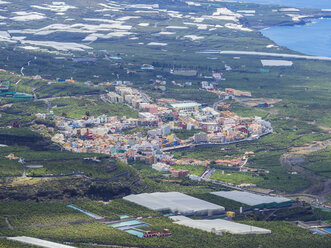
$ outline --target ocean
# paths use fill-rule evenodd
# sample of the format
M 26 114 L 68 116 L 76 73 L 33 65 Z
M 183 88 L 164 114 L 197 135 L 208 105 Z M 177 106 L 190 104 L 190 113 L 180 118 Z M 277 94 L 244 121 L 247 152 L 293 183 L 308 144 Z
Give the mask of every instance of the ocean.
M 310 8 L 325 9 L 331 9 L 331 1 L 329 0 L 240 0 L 240 2 L 247 2 L 263 4 L 269 4 L 282 5 L 292 7 Z
M 331 19 L 317 19 L 305 25 L 289 26 L 282 26 L 272 27 L 262 30 L 263 35 L 267 37 L 282 46 L 288 47 L 289 49 L 303 53 L 308 55 L 323 56 L 331 57 Z M 292 7 L 317 8 L 318 9 L 331 9 L 331 0 L 243 0 L 240 2 L 251 2 L 265 4 L 277 4 Z
M 331 19 L 319 19 L 305 25 L 291 26 L 283 26 L 273 27 L 261 30 L 262 34 L 275 42 L 280 45 L 288 48 L 292 50 L 300 52 L 308 55 L 323 56 L 331 57 Z

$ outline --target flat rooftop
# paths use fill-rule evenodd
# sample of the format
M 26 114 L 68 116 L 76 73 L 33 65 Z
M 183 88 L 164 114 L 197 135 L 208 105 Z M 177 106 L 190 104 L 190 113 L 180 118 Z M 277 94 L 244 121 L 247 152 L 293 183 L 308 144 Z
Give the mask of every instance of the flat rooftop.
M 158 192 L 156 193 L 146 193 L 135 195 L 130 195 L 123 198 L 124 199 L 153 210 L 159 212 L 171 212 L 176 214 L 189 215 L 206 215 L 210 216 L 224 213 L 224 207 L 202 200 L 177 192 Z
M 253 206 L 262 204 L 275 203 L 282 203 L 291 201 L 291 199 L 282 197 L 269 196 L 251 193 L 250 192 L 238 191 L 220 191 L 218 192 L 211 192 L 211 194 L 229 199 L 246 204 L 246 205 Z
M 174 108 L 181 108 L 192 107 L 196 107 L 201 106 L 201 104 L 193 102 L 189 102 L 185 103 L 179 103 L 169 104 Z
M 284 60 L 261 60 L 262 65 L 265 66 L 292 66 L 293 64 L 293 62 L 292 61 Z
M 253 226 L 238 223 L 221 219 L 207 220 L 193 220 L 184 216 L 174 216 L 169 218 L 175 220 L 174 224 L 177 224 L 197 229 L 209 232 L 218 233 L 243 234 L 270 234 L 271 232 L 270 230 Z
M 22 243 L 29 244 L 41 247 L 50 248 L 74 248 L 76 247 L 61 244 L 44 240 L 36 238 L 28 237 L 24 236 L 21 236 L 17 237 L 9 237 L 6 239 L 10 240 L 17 241 Z

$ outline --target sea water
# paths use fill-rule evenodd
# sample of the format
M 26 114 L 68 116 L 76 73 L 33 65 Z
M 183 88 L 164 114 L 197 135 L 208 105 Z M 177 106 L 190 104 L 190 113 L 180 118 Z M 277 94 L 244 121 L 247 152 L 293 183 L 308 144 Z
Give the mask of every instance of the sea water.
M 278 44 L 286 47 L 292 50 L 300 52 L 308 55 L 323 56 L 331 57 L 331 19 L 317 19 L 305 25 L 287 26 L 280 26 L 272 27 L 262 30 L 261 31 L 264 35 Z M 240 2 L 250 2 L 264 4 L 277 4 L 292 7 L 312 8 L 321 9 L 331 9 L 331 0 L 240 0 Z
M 283 5 L 285 6 L 301 8 L 312 8 L 323 9 L 327 9 L 331 8 L 331 1 L 329 0 L 237 0 L 240 2 L 246 2 L 264 4 Z
M 306 54 L 310 55 L 323 56 L 331 57 L 331 19 L 319 19 L 305 25 L 287 26 L 278 26 L 265 29 L 261 30 L 262 34 L 272 40 L 279 45 L 284 46 L 292 50 L 300 52 Z

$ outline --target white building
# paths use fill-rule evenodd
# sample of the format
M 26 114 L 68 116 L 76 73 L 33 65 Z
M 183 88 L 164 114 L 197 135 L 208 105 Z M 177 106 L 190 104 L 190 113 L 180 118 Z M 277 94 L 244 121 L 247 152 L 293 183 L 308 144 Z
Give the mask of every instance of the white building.
M 221 219 L 207 220 L 193 220 L 187 217 L 183 216 L 174 216 L 170 218 L 176 221 L 175 224 L 177 224 L 197 229 L 205 231 L 214 233 L 218 235 L 221 235 L 222 233 L 239 234 L 271 234 L 270 230 L 253 226 L 238 223 Z
M 152 167 L 154 169 L 158 171 L 169 171 L 167 170 L 171 167 L 167 164 L 158 162 L 158 163 L 153 164 Z
M 220 113 L 212 108 L 210 107 L 206 107 L 202 109 L 202 112 L 206 115 L 212 118 L 216 118 L 220 117 Z
M 170 126 L 169 125 L 165 125 L 161 127 L 161 134 L 162 136 L 166 136 L 166 135 L 170 134 L 171 130 Z
M 124 100 L 122 96 L 119 95 L 114 92 L 109 92 L 107 95 L 108 99 L 113 103 L 123 103 Z
M 202 178 L 196 175 L 194 175 L 190 174 L 189 177 L 190 180 L 197 181 L 202 181 Z
M 155 193 L 146 193 L 135 195 L 130 195 L 123 198 L 124 199 L 130 201 L 158 212 L 171 212 L 177 214 L 187 215 L 206 216 L 206 215 L 211 216 L 216 215 L 223 214 L 225 210 L 224 207 L 196 198 L 177 192 L 159 192 Z
M 214 89 L 214 85 L 213 84 L 206 81 L 202 81 L 201 84 L 201 88 L 203 89 L 210 90 Z
M 252 207 L 260 208 L 267 207 L 267 208 L 272 207 L 280 207 L 290 205 L 292 204 L 292 200 L 288 198 L 272 196 L 264 195 L 253 193 L 242 191 L 221 191 L 217 192 L 212 192 L 211 194 L 218 196 L 235 201 L 245 204 Z
M 201 133 L 195 134 L 194 137 L 194 142 L 197 143 L 208 142 L 207 134 L 202 132 Z
M 195 112 L 199 111 L 201 108 L 201 104 L 194 102 L 188 102 L 184 103 L 177 103 L 171 104 L 171 107 L 177 111 L 178 112 L 180 111 Z
M 139 112 L 138 117 L 142 119 L 149 120 L 156 120 L 156 116 L 148 112 Z
M 35 238 L 23 236 L 19 236 L 21 237 L 9 237 L 6 239 L 10 240 L 26 244 L 38 246 L 48 248 L 75 248 L 75 247 L 49 241 Z

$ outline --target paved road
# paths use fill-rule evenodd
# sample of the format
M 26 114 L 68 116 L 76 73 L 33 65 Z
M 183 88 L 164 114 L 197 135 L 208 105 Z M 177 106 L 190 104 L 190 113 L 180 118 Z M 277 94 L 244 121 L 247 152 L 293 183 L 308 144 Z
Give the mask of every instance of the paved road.
M 208 169 L 203 173 L 204 174 L 200 177 L 206 180 L 209 180 L 211 176 L 215 173 L 216 169 L 214 168 L 209 168 L 211 169 Z
M 246 51 L 230 51 L 232 50 L 227 51 L 223 51 L 219 50 L 221 51 L 210 51 L 212 52 L 206 51 L 199 52 L 197 53 L 212 54 L 231 55 L 241 55 L 260 56 L 280 57 L 284 58 L 303 59 L 314 60 L 318 60 L 331 61 L 331 58 L 329 57 L 315 56 L 299 55 L 293 54 L 273 53 L 264 52 Z
M 317 56 L 313 56 L 299 55 L 291 54 L 273 53 L 262 52 L 248 51 L 220 51 L 220 54 L 240 55 L 262 56 L 278 57 L 289 58 L 299 59 L 318 60 L 331 61 L 331 58 L 327 57 Z
M 209 146 L 218 145 L 227 145 L 239 143 L 247 141 L 252 141 L 257 140 L 262 137 L 269 134 L 273 133 L 273 131 L 272 129 L 268 131 L 255 138 L 248 138 L 240 140 L 228 142 L 222 143 L 198 143 L 200 144 L 191 143 L 183 145 L 176 146 L 163 148 L 160 150 L 163 152 L 167 152 L 180 149 L 191 148 L 195 147 L 204 146 L 211 145 Z

